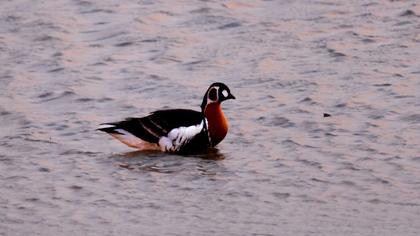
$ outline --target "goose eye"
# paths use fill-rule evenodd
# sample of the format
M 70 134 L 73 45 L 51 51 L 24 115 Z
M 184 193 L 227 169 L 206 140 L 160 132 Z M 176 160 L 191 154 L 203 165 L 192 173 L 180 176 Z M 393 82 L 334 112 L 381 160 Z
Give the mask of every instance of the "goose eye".
M 209 92 L 208 98 L 213 101 L 216 101 L 217 99 L 217 90 L 214 88 L 212 88 Z

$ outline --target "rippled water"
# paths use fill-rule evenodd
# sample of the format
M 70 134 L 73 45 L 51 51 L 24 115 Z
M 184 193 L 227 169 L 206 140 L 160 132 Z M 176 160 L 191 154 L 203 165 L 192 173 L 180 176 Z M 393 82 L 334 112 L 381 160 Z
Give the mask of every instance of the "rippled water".
M 416 1 L 332 1 L 176 1 L 91 1 L 73 0 L 43 1 L 13 0 L 0 3 L 0 235 L 419 235 L 420 229 L 420 4 Z M 231 126 L 227 138 L 212 152 L 206 155 L 185 157 L 152 152 L 135 152 L 94 129 L 99 123 L 118 120 L 131 116 L 141 116 L 160 108 L 199 108 L 203 94 L 210 83 L 217 81 L 227 83 L 237 99 L 223 104 Z

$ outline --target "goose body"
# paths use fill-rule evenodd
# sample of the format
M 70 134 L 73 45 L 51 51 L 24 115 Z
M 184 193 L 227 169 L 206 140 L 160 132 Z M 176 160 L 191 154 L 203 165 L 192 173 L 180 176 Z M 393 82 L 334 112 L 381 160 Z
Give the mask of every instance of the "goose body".
M 221 102 L 230 99 L 235 99 L 226 85 L 222 83 L 213 83 L 206 92 L 203 99 L 201 107 L 201 112 L 187 109 L 178 109 L 158 110 L 145 117 L 137 118 L 128 118 L 122 121 L 102 124 L 98 127 L 98 130 L 105 132 L 128 146 L 141 150 L 156 149 L 167 152 L 174 153 L 194 153 L 204 151 L 210 147 L 214 147 L 223 140 L 228 131 L 228 123 L 221 107 Z

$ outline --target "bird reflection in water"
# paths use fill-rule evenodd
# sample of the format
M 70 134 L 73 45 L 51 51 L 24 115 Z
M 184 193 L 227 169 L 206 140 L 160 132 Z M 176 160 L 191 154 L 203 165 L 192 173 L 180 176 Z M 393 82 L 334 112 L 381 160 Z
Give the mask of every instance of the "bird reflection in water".
M 214 148 L 210 148 L 204 153 L 185 155 L 169 154 L 163 153 L 157 150 L 139 150 L 127 152 L 113 156 L 113 157 L 134 158 L 141 157 L 145 157 L 149 158 L 151 157 L 155 158 L 171 156 L 183 158 L 182 157 L 192 158 L 191 157 L 195 158 L 199 158 L 211 160 L 221 160 L 225 159 L 225 155 L 218 150 L 220 149 Z
M 225 159 L 225 155 L 216 148 L 211 148 L 205 153 L 190 155 L 181 155 L 169 154 L 151 150 L 147 151 L 133 151 L 111 156 L 111 158 L 115 159 L 119 162 L 115 163 L 118 167 L 130 170 L 138 170 L 169 174 L 170 173 L 177 173 L 185 171 L 192 171 L 197 170 L 202 174 L 209 175 L 209 173 L 216 174 L 214 165 L 219 166 L 217 161 Z

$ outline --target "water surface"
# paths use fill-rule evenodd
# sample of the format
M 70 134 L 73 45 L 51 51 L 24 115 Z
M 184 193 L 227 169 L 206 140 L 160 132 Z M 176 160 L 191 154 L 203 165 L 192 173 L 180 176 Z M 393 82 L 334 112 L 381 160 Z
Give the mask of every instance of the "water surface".
M 0 235 L 418 235 L 420 231 L 420 62 L 420 4 L 415 1 L 331 1 L 176 1 L 85 1 L 77 0 L 39 1 L 0 1 Z M 185 157 L 154 152 L 135 152 L 94 129 L 98 124 L 134 116 L 142 116 L 161 108 L 188 108 L 198 110 L 205 90 L 214 81 L 226 82 L 237 99 L 222 104 L 231 124 L 229 134 L 217 149 L 206 155 Z

